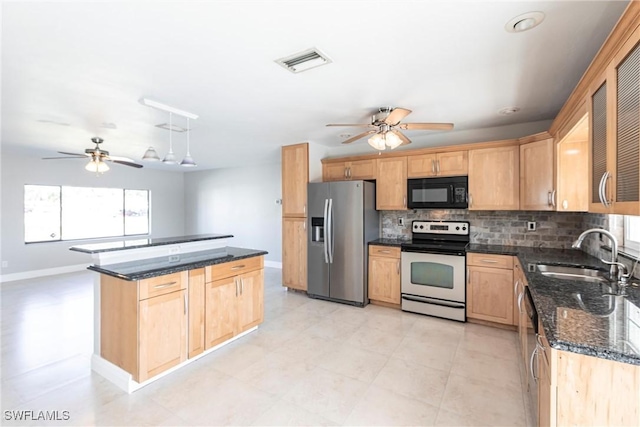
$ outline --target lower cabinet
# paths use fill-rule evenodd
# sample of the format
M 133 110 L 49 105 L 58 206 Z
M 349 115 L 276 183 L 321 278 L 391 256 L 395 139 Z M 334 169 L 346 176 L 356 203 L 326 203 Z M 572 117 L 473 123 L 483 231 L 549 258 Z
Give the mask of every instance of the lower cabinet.
M 282 232 L 283 242 L 282 250 L 283 256 L 283 286 L 303 291 L 307 291 L 307 237 L 306 224 L 307 218 L 283 218 Z
M 205 332 L 205 349 L 211 348 L 263 322 L 264 280 L 264 272 L 262 264 L 262 256 L 259 264 L 247 262 L 236 265 L 227 269 L 224 264 L 218 266 L 206 267 L 211 269 L 210 277 L 222 275 L 226 277 L 206 283 L 205 290 L 205 305 L 207 324 Z M 240 274 L 234 274 L 235 271 L 246 271 Z
M 369 252 L 368 279 L 368 296 L 370 300 L 399 305 L 401 301 L 400 276 L 400 248 L 394 247 L 369 245 Z
M 513 311 L 514 289 L 512 256 L 485 254 L 467 253 L 467 318 L 475 319 L 510 325 L 514 325 Z
M 130 373 L 135 381 L 141 383 L 259 324 L 263 321 L 264 278 L 263 257 L 259 256 L 137 281 L 128 281 L 101 274 L 100 299 L 100 354 L 102 358 Z

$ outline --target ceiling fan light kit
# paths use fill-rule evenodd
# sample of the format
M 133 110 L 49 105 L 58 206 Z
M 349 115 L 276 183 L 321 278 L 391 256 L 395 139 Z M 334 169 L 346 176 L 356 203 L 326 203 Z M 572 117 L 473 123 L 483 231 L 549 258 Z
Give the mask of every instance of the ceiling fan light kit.
M 98 159 L 93 159 L 84 167 L 87 171 L 96 173 L 100 174 L 110 170 L 110 168 L 105 162 L 101 161 Z
M 392 149 L 411 143 L 411 140 L 402 133 L 399 129 L 408 130 L 440 130 L 444 131 L 453 129 L 453 124 L 449 123 L 401 123 L 401 121 L 413 111 L 403 108 L 381 107 L 378 112 L 372 115 L 370 124 L 328 124 L 325 126 L 349 126 L 370 128 L 372 129 L 350 138 L 342 142 L 342 144 L 349 144 L 367 136 L 372 135 L 368 140 L 369 145 L 377 150 L 382 151 L 388 147 Z
M 169 113 L 169 124 L 164 123 L 155 126 L 169 131 L 169 140 L 170 144 L 169 151 L 161 161 L 166 164 L 179 164 L 184 167 L 196 167 L 197 165 L 190 153 L 190 132 L 189 119 L 197 119 L 198 115 L 191 113 L 154 101 L 143 98 L 139 101 L 144 105 L 164 111 Z M 187 134 L 187 151 L 185 156 L 182 161 L 178 163 L 177 159 L 173 151 L 172 138 L 172 132 L 186 132 Z M 149 161 L 159 161 L 160 158 L 154 148 L 150 146 L 143 155 L 142 160 Z M 173 113 L 186 118 L 187 122 L 187 129 L 173 125 L 172 119 Z

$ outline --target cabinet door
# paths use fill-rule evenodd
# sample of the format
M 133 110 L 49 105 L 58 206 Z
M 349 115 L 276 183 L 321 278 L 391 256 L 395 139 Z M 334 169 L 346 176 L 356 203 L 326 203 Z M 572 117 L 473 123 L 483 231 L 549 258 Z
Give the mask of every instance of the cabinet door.
M 513 271 L 511 270 L 469 266 L 468 271 L 467 302 L 467 317 L 500 323 L 510 325 L 513 323 Z
M 347 167 L 345 163 L 342 162 L 338 163 L 328 163 L 323 165 L 323 181 L 338 181 L 347 180 L 348 177 L 347 172 Z
M 589 180 L 588 171 L 588 151 L 589 129 L 589 117 L 585 115 L 557 145 L 557 183 L 556 187 L 557 191 L 556 200 L 558 211 L 588 211 L 588 196 L 589 192 L 588 185 Z
M 187 359 L 187 310 L 186 291 L 182 290 L 167 294 L 147 299 L 139 302 L 139 369 L 137 381 L 142 382 L 170 368 L 179 364 Z
M 455 152 L 446 152 L 437 154 L 437 161 L 436 168 L 438 176 L 464 176 L 468 175 L 468 151 L 457 151 Z
M 401 295 L 400 288 L 400 259 L 385 257 L 369 256 L 369 263 L 368 286 L 368 293 L 369 299 L 395 304 L 400 304 L 400 299 Z
M 191 358 L 203 352 L 205 345 L 205 268 L 188 271 L 188 305 L 189 309 L 188 326 L 188 357 Z
M 263 318 L 264 270 L 261 269 L 238 276 L 240 292 L 238 298 L 238 329 L 236 333 L 240 333 L 257 325 L 263 322 Z
M 283 253 L 283 286 L 306 291 L 307 287 L 307 241 L 306 218 L 283 218 L 283 225 L 282 229 L 283 241 L 282 249 Z
M 553 139 L 546 139 L 546 140 L 520 145 L 520 210 L 535 210 L 539 211 L 548 210 L 555 210 L 553 199 L 554 181 L 554 146 Z
M 308 145 L 307 143 L 282 147 L 282 210 L 283 216 L 306 217 L 307 191 L 307 185 L 309 180 L 308 173 Z
M 407 206 L 407 157 L 392 157 L 388 158 L 377 159 L 376 203 L 376 210 L 406 210 Z
M 552 410 L 551 406 L 553 401 L 552 394 L 553 390 L 552 388 L 550 367 L 544 354 L 540 354 L 538 357 L 538 370 L 539 376 L 537 385 L 538 389 L 538 426 L 543 427 L 550 427 L 556 425 L 555 419 L 552 419 Z M 545 351 L 549 351 L 551 349 L 545 349 Z
M 206 350 L 233 337 L 236 333 L 237 317 L 237 297 L 239 294 L 239 285 L 235 276 L 221 280 L 212 282 L 206 284 L 205 295 L 206 324 L 205 327 L 205 344 Z
M 408 156 L 407 160 L 408 166 L 408 178 L 416 178 L 429 177 L 436 176 L 436 163 L 437 157 L 435 153 L 430 154 L 418 155 Z
M 469 150 L 469 176 L 468 180 L 469 192 L 469 210 L 519 210 L 519 146 Z
M 347 166 L 348 168 L 348 173 L 349 179 L 354 180 L 371 180 L 376 179 L 376 164 L 375 160 L 362 160 L 350 162 Z
M 610 178 L 611 157 L 609 153 L 610 147 L 608 147 L 609 122 L 607 104 L 607 93 L 609 89 L 606 80 L 589 96 L 590 115 L 591 119 L 590 140 L 590 148 L 591 160 L 589 165 L 590 175 L 589 208 L 589 212 L 598 212 L 605 213 L 609 212 L 608 198 L 605 194 L 610 186 Z

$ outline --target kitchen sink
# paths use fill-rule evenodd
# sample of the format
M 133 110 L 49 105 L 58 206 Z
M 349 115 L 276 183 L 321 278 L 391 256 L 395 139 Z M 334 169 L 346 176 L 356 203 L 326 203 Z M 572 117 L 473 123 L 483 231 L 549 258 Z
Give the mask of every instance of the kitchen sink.
M 602 283 L 603 282 L 609 282 L 606 272 L 600 270 L 587 268 L 539 264 L 537 266 L 538 271 L 545 276 L 559 279 L 579 281 Z

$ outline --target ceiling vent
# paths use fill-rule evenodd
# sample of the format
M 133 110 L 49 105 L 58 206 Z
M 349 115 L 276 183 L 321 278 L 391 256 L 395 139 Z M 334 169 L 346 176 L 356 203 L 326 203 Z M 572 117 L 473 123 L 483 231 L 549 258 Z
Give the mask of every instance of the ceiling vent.
M 329 57 L 318 49 L 312 48 L 277 60 L 275 62 L 293 73 L 299 73 L 314 68 L 331 63 L 332 61 Z

